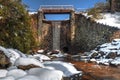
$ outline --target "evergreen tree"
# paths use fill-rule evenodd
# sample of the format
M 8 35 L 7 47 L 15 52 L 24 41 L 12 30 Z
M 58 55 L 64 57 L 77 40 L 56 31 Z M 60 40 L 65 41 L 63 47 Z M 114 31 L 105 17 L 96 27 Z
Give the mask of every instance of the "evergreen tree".
M 7 47 L 10 47 L 18 49 L 24 52 L 27 52 L 30 48 L 31 50 L 32 46 L 35 46 L 35 41 L 33 36 L 32 31 L 30 24 L 31 21 L 30 20 L 28 13 L 25 8 L 23 4 L 22 5 L 21 0 L 0 0 L 0 15 L 2 18 L 0 21 L 0 45 Z

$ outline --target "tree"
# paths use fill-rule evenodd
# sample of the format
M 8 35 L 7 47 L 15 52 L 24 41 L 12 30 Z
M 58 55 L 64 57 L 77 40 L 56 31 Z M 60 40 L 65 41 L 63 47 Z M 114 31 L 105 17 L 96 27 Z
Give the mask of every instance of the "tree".
M 0 45 L 7 47 L 10 47 L 18 49 L 24 52 L 27 52 L 30 48 L 31 50 L 32 46 L 35 46 L 35 41 L 32 33 L 32 29 L 30 25 L 31 21 L 30 22 L 30 18 L 27 11 L 26 10 L 24 6 L 21 2 L 21 0 L 0 0 L 0 4 L 2 7 L 0 9 L 0 15 L 2 18 L 2 20 L 0 20 Z
M 109 9 L 111 12 L 120 11 L 120 0 L 106 0 L 109 5 Z
M 100 14 L 107 11 L 108 11 L 108 7 L 107 3 L 101 2 L 99 2 L 95 4 L 93 8 L 88 9 L 88 15 L 92 15 L 93 20 L 94 19 L 99 19 L 104 17 Z

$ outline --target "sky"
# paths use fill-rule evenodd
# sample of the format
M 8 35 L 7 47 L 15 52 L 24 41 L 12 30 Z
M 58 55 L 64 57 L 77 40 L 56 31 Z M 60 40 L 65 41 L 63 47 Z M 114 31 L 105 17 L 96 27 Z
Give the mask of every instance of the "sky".
M 28 10 L 31 11 L 38 11 L 38 9 L 39 9 L 41 5 L 73 5 L 76 11 L 77 10 L 83 10 L 93 7 L 95 3 L 100 2 L 104 2 L 107 0 L 22 0 L 22 2 L 28 6 Z M 65 18 L 69 16 L 67 15 L 66 15 Z M 49 14 L 48 16 L 50 16 Z

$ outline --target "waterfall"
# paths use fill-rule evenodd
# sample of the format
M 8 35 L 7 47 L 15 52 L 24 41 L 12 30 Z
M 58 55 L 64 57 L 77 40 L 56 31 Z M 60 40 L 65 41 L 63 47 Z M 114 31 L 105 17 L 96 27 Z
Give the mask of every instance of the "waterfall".
M 54 21 L 52 22 L 53 32 L 53 50 L 58 49 L 56 50 L 60 50 L 60 32 L 61 22 L 59 21 Z

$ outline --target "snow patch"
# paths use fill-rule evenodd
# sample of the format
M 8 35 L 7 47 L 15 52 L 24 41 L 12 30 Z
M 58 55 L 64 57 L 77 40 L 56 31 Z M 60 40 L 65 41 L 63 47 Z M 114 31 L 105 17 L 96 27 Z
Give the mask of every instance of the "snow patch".
M 27 75 L 23 77 L 16 80 L 40 80 L 37 76 L 33 76 L 33 75 Z M 42 80 L 42 79 L 41 80 Z
M 19 58 L 15 61 L 15 66 L 23 65 L 24 66 L 32 64 L 40 67 L 44 67 L 44 65 L 39 61 L 33 58 L 21 58 L 23 57 Z
M 28 74 L 37 76 L 38 77 L 40 78 L 38 79 L 47 80 L 61 80 L 62 78 L 63 73 L 61 71 L 57 70 L 53 70 L 45 68 L 33 68 L 29 70 L 28 73 Z
M 24 71 L 20 69 L 15 69 L 13 70 L 8 71 L 7 76 L 12 76 L 16 79 L 24 76 L 28 74 Z
M 40 61 L 47 60 L 51 60 L 48 56 L 41 54 L 35 54 L 32 56 Z
M 8 71 L 4 69 L 0 69 L 0 77 L 5 77 Z
M 0 80 L 14 80 L 16 79 L 12 76 L 8 76 L 6 77 L 0 78 Z
M 114 39 L 114 41 L 113 39 L 111 43 L 107 43 L 103 44 L 91 51 L 91 54 L 89 54 L 90 59 L 91 57 L 90 61 L 95 62 L 99 64 L 110 65 L 111 64 L 116 65 L 120 65 L 120 39 Z
M 75 74 L 81 73 L 81 71 L 77 71 L 75 67 L 70 63 L 68 63 L 60 61 L 48 61 L 44 62 L 45 67 L 46 66 L 50 66 L 56 69 L 57 70 L 59 70 L 63 72 L 65 74 L 62 76 L 68 77 Z
M 101 14 L 105 17 L 102 19 L 96 20 L 96 22 L 100 23 L 114 27 L 116 27 L 120 28 L 120 12 L 117 12 L 113 14 L 109 13 L 105 13 Z

